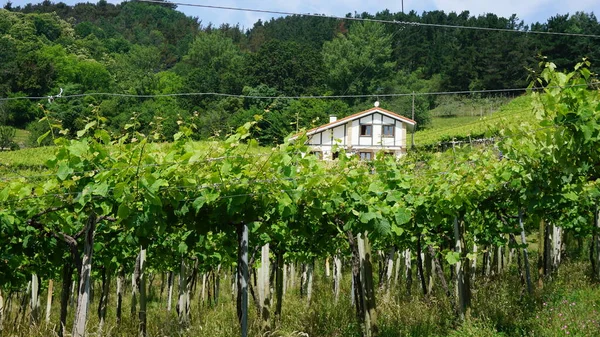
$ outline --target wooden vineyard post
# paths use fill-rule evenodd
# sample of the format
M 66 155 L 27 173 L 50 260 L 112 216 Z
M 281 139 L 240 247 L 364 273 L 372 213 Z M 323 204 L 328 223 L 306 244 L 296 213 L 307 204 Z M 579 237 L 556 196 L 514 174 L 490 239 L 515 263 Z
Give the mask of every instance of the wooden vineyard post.
M 140 336 L 146 337 L 147 333 L 147 327 L 146 304 L 146 283 L 147 275 L 145 266 L 146 254 L 146 249 L 143 245 L 140 250 L 139 268 L 140 272 L 139 294 L 140 294 L 139 320 L 139 330 Z
M 51 311 L 53 295 L 53 281 L 51 278 L 48 283 L 47 297 L 46 308 L 46 314 L 45 321 L 47 325 L 50 321 Z M 1 315 L 1 307 L 0 309 L 0 317 Z M 1 317 L 0 319 L 0 327 L 1 325 Z M 1 294 L 0 297 L 1 299 Z M 1 326 L 0 329 L 1 331 Z
M 248 269 L 248 228 L 247 224 L 243 223 L 237 226 L 238 245 L 238 262 L 237 275 L 238 283 L 237 290 L 238 288 L 237 303 L 237 313 L 240 324 L 241 336 L 246 337 L 248 336 L 248 282 L 249 278 Z
M 92 263 L 92 257 L 94 241 L 94 235 L 96 224 L 96 216 L 91 213 L 87 224 L 85 234 L 84 249 L 80 279 L 78 290 L 79 294 L 77 298 L 77 304 L 72 335 L 74 337 L 83 337 L 86 333 L 86 325 L 89 302 L 91 281 Z
M 519 224 L 521 231 L 521 242 L 523 245 L 523 252 L 525 268 L 526 276 L 527 289 L 529 294 L 531 295 L 532 293 L 532 289 L 531 276 L 529 262 L 528 252 L 526 238 L 523 221 L 523 215 L 521 210 L 519 210 Z
M 330 267 L 329 256 L 327 256 L 325 262 L 325 275 L 328 279 L 330 276 Z

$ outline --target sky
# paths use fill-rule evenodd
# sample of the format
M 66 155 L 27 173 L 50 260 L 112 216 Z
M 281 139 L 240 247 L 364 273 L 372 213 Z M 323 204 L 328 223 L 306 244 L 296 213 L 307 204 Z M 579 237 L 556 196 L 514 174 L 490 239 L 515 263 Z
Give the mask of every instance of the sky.
M 402 1 L 404 2 L 404 12 L 414 10 L 419 13 L 425 11 L 442 10 L 448 13 L 452 11 L 459 13 L 467 9 L 473 15 L 492 13 L 501 16 L 508 17 L 514 13 L 527 24 L 538 22 L 544 22 L 552 16 L 559 14 L 574 13 L 578 11 L 594 12 L 597 16 L 600 12 L 600 0 L 579 0 L 575 1 L 555 0 L 393 0 L 274 0 L 267 1 L 247 0 L 173 0 L 176 2 L 235 7 L 302 13 L 313 13 L 337 16 L 344 16 L 348 13 L 357 13 L 368 12 L 372 14 L 388 8 L 391 12 L 402 12 Z M 251 28 L 258 19 L 269 21 L 274 15 L 268 14 L 178 6 L 179 10 L 190 16 L 198 17 L 205 27 L 209 22 L 217 26 L 223 23 L 235 24 L 239 23 L 241 27 Z M 14 6 L 21 6 L 30 2 L 36 3 L 42 0 L 11 0 Z M 62 0 L 69 5 L 82 1 Z M 8 0 L 0 0 L 3 7 Z M 108 2 L 115 3 L 120 1 L 114 0 L 108 0 Z

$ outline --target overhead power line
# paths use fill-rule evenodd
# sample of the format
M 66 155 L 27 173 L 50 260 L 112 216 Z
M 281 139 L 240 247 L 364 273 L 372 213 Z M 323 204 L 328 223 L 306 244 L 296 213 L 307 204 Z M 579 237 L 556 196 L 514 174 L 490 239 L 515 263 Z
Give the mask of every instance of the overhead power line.
M 34 96 L 12 97 L 6 97 L 0 98 L 0 102 L 4 101 L 21 100 L 49 100 L 53 102 L 63 99 L 94 96 L 116 97 L 129 98 L 156 98 L 194 96 L 205 96 L 228 97 L 247 99 L 333 99 L 356 98 L 370 98 L 393 97 L 421 96 L 438 95 L 461 95 L 491 93 L 522 92 L 529 90 L 537 90 L 547 88 L 552 88 L 552 86 L 541 88 L 516 88 L 481 90 L 453 91 L 429 92 L 373 94 L 337 95 L 274 96 L 247 95 L 210 92 L 193 92 L 165 94 L 151 94 L 145 95 L 113 93 L 102 93 L 102 92 L 67 95 L 57 96 Z M 569 87 L 588 86 L 588 84 L 579 84 L 561 87 L 564 88 Z
M 432 27 L 438 28 L 459 29 L 516 33 L 551 35 L 578 37 L 600 38 L 600 35 L 559 32 L 533 31 L 529 30 L 519 30 L 504 28 L 499 28 L 453 25 L 426 23 L 406 21 L 389 20 L 353 17 L 343 17 L 339 16 L 304 13 L 248 8 L 224 6 L 197 4 L 177 2 L 167 2 L 167 4 L 171 4 L 179 6 L 196 7 L 210 9 L 226 10 L 281 15 L 291 15 L 326 18 L 333 19 L 355 21 L 373 22 L 398 25 Z M 165 1 L 153 0 L 137 0 L 141 2 L 161 4 L 165 5 Z

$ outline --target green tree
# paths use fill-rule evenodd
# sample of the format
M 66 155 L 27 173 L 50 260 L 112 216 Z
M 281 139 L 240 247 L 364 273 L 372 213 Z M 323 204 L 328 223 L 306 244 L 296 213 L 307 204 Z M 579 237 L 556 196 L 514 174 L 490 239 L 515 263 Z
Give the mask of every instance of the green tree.
M 369 94 L 376 93 L 384 81 L 392 76 L 396 64 L 392 59 L 392 35 L 387 33 L 383 25 L 369 22 L 351 25 L 347 35 L 339 34 L 332 42 L 325 42 L 323 49 L 323 56 L 324 64 L 327 74 L 327 82 L 336 94 Z

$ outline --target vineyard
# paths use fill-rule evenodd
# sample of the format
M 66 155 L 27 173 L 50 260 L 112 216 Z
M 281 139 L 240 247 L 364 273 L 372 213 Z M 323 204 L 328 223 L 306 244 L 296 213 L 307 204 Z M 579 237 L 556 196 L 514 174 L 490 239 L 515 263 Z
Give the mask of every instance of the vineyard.
M 487 278 L 509 274 L 522 291 L 513 295 L 515 303 L 535 306 L 547 282 L 558 273 L 566 250 L 589 253 L 589 264 L 579 266 L 580 272 L 600 281 L 600 223 L 598 219 L 600 110 L 597 83 L 585 60 L 570 74 L 559 72 L 548 62 L 535 85 L 544 87 L 517 102 L 529 102 L 531 117 L 501 128 L 494 146 L 458 146 L 446 152 L 415 152 L 399 161 L 384 156 L 368 163 L 340 152 L 338 161 L 324 162 L 309 154 L 303 137 L 269 149 L 259 147 L 250 135 L 261 117 L 242 126 L 224 142 L 192 142 L 193 124 L 181 123 L 172 143 L 153 142 L 156 134 L 141 134 L 137 123 L 127 124 L 127 134 L 111 135 L 104 127 L 105 119 L 100 116 L 88 121 L 75 139 L 61 138 L 60 128 L 48 117 L 49 130 L 46 134 L 55 144 L 44 168 L 32 169 L 39 158 L 27 158 L 23 167 L 3 164 L 0 191 L 0 330 L 9 334 L 55 333 L 60 336 L 109 335 L 203 335 L 306 335 L 313 328 L 293 320 L 294 313 L 311 320 L 328 335 L 445 334 L 472 323 L 485 296 L 496 296 L 485 288 Z M 405 308 L 423 312 L 440 330 L 392 330 L 390 325 L 414 314 Z M 598 331 L 598 322 L 570 329 L 574 335 L 592 335 Z M 531 265 L 528 238 L 537 241 L 538 268 Z M 46 312 L 46 330 L 34 330 L 43 323 L 42 312 Z

